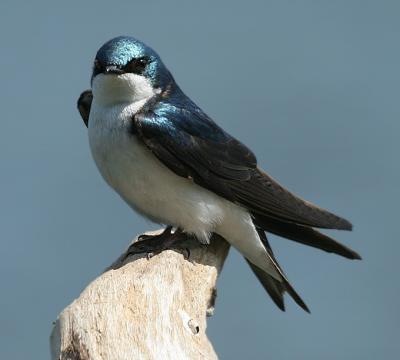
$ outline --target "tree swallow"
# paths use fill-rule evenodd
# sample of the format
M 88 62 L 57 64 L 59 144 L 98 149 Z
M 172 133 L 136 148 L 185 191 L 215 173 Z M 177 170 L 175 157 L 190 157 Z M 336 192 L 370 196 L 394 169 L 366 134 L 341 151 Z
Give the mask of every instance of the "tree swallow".
M 265 231 L 351 259 L 361 259 L 357 253 L 313 228 L 352 230 L 350 222 L 302 199 L 288 191 L 257 166 L 256 157 L 249 148 L 223 130 L 190 99 L 184 94 L 156 52 L 133 37 L 121 36 L 106 42 L 98 51 L 94 61 L 90 90 L 83 92 L 78 101 L 78 108 L 87 127 L 92 155 L 101 174 L 108 184 L 136 211 L 153 221 L 173 227 L 193 236 L 203 244 L 207 244 L 213 232 L 223 237 L 243 255 L 266 290 L 280 309 L 284 310 L 283 293 L 288 292 L 297 304 L 307 311 L 307 306 L 289 283 L 277 261 L 266 238 Z

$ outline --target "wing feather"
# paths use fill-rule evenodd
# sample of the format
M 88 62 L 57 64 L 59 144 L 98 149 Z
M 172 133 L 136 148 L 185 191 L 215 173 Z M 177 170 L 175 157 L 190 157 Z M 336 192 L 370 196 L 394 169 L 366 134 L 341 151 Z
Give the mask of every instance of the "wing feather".
M 300 198 L 290 192 L 280 185 L 268 175 L 257 167 L 256 159 L 253 153 L 244 145 L 221 129 L 206 116 L 199 111 L 190 111 L 186 108 L 182 110 L 168 104 L 169 110 L 146 109 L 134 117 L 135 129 L 143 141 L 164 164 L 179 175 L 192 178 L 198 184 L 246 208 L 252 213 L 267 216 L 285 222 L 320 228 L 351 230 L 352 226 L 348 221 Z

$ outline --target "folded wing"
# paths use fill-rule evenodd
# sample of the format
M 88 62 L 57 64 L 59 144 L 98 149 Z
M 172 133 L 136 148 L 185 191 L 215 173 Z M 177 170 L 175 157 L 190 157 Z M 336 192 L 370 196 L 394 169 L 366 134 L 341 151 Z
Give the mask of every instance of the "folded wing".
M 285 223 L 321 228 L 351 230 L 352 226 L 348 221 L 300 198 L 290 192 L 280 185 L 268 175 L 257 167 L 255 156 L 247 147 L 221 129 L 196 107 L 191 111 L 186 108 L 173 107 L 169 104 L 168 109 L 146 109 L 134 117 L 135 129 L 143 141 L 164 164 L 179 175 L 192 178 L 198 184 L 244 207 L 256 216 L 279 221 Z

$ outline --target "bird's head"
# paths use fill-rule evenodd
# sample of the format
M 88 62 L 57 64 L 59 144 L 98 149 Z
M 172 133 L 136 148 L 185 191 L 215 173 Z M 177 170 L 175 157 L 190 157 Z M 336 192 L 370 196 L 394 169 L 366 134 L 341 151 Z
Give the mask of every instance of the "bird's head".
M 91 82 L 94 99 L 99 98 L 100 102 L 113 103 L 130 102 L 137 101 L 148 98 L 161 91 L 173 80 L 171 75 L 164 65 L 156 52 L 145 44 L 132 37 L 125 36 L 121 36 L 112 39 L 107 42 L 98 50 L 94 62 Z

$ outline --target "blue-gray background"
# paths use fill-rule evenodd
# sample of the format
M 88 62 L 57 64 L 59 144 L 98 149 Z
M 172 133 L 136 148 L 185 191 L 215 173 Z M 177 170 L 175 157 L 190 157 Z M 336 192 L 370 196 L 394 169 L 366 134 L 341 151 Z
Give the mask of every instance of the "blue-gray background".
M 398 209 L 400 173 L 398 164 L 400 57 L 400 5 L 398 1 L 201 1 L 93 2 L 2 1 L 0 7 L 0 93 L 1 115 L 0 148 L 1 247 L 0 260 L 0 359 L 49 359 L 48 340 L 52 322 L 63 308 L 126 247 L 133 236 L 155 226 L 134 214 L 104 183 L 96 169 L 89 153 L 86 130 L 75 107 L 78 94 L 88 87 L 94 54 L 104 41 L 121 34 L 133 35 L 146 42 L 158 51 L 185 92 L 220 124 L 255 150 L 262 167 L 293 191 L 350 219 L 356 225 L 353 233 L 330 232 L 360 252 L 365 260 L 353 262 L 273 237 L 272 244 L 291 281 L 310 306 L 312 315 L 306 314 L 288 299 L 286 313 L 281 313 L 272 303 L 238 254 L 232 251 L 220 279 L 216 315 L 209 320 L 208 332 L 221 359 L 392 359 L 398 357 L 400 334 L 398 260 L 400 248 Z

